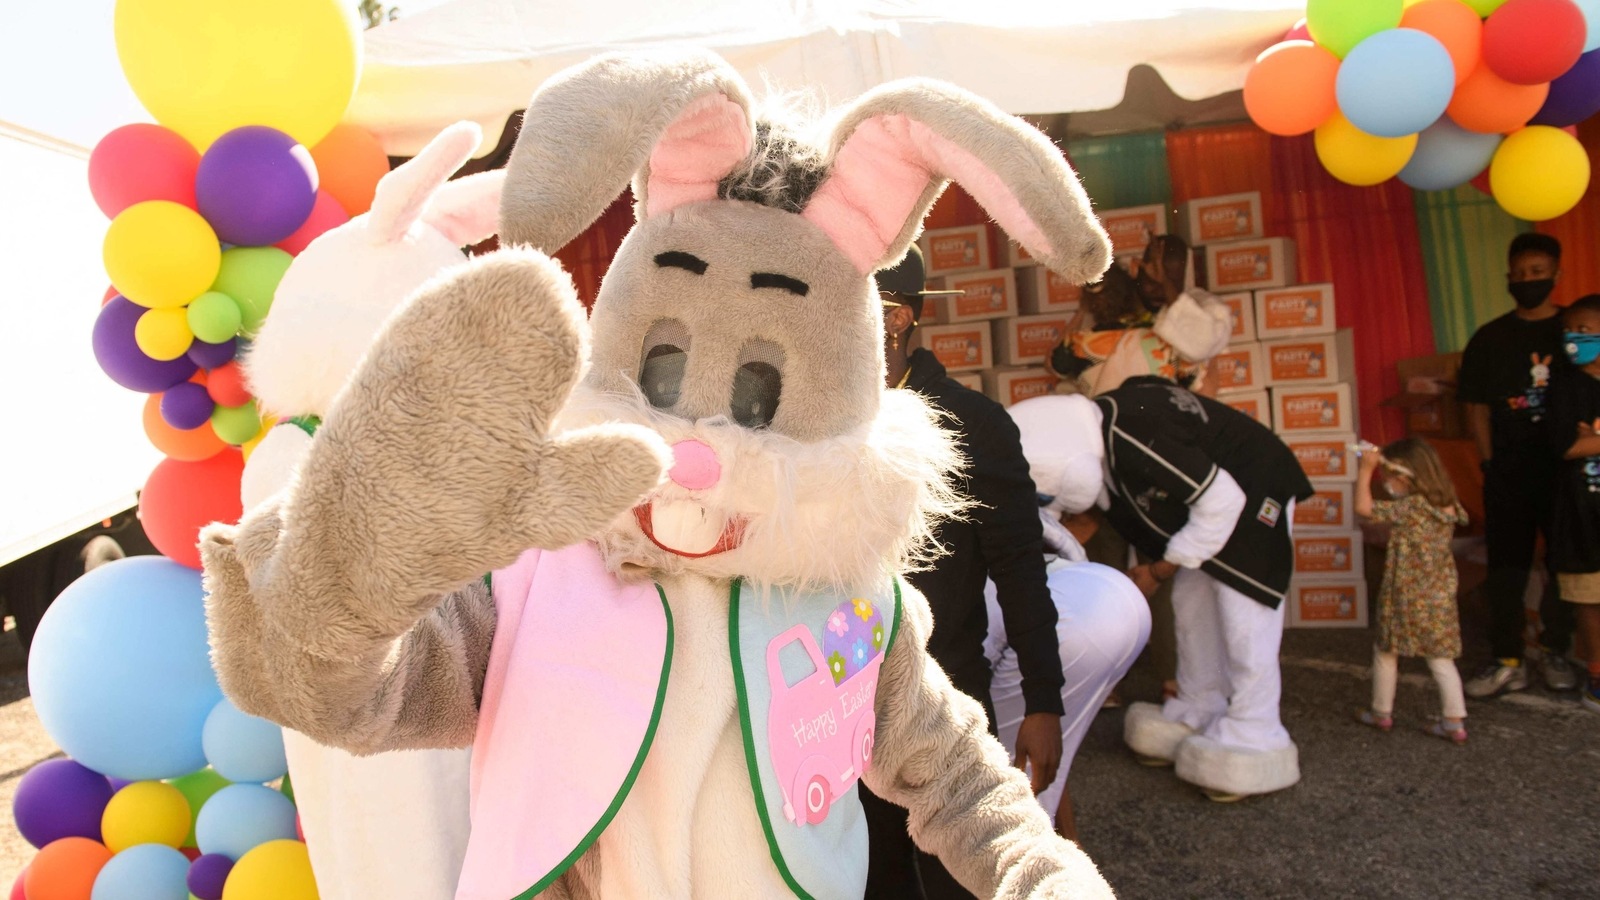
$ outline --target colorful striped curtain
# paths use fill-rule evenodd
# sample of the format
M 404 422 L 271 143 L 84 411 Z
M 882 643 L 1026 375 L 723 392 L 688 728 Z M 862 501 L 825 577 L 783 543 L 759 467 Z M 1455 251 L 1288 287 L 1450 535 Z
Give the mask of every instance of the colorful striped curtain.
M 1600 115 L 1587 120 L 1578 126 L 1578 135 L 1588 152 L 1592 175 L 1590 187 L 1576 208 L 1562 217 L 1538 224 L 1536 230 L 1557 237 L 1563 244 L 1562 276 L 1554 296 L 1555 302 L 1564 305 L 1585 294 L 1600 292 L 1600 253 L 1595 252 L 1600 238 Z
M 1168 203 L 1172 193 L 1170 181 L 1165 135 L 1159 131 L 1106 137 L 1086 138 L 1069 142 L 1066 149 L 1067 155 L 1078 172 L 1097 210 Z
M 1429 286 L 1435 343 L 1442 352 L 1460 351 L 1477 327 L 1511 309 L 1513 304 L 1505 286 L 1506 252 L 1515 235 L 1528 230 L 1528 224 L 1514 218 L 1502 210 L 1489 195 L 1468 184 L 1452 190 L 1413 193 L 1423 260 Z

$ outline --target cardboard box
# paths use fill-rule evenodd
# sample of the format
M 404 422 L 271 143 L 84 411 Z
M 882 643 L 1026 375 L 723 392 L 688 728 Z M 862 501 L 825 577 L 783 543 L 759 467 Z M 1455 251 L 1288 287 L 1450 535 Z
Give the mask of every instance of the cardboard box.
M 993 363 L 991 324 L 986 320 L 982 321 L 953 324 L 920 326 L 913 331 L 913 343 L 916 347 L 930 350 L 949 372 L 964 372 L 990 368 Z
M 1272 388 L 1272 427 L 1281 435 L 1334 431 L 1356 432 L 1356 408 L 1353 401 L 1351 387 L 1347 384 Z
M 1317 532 L 1330 530 L 1344 532 L 1356 527 L 1353 509 L 1353 484 L 1348 482 L 1336 482 L 1313 480 L 1314 495 L 1306 500 L 1297 502 L 1295 506 L 1293 523 L 1296 534 Z
M 1286 621 L 1287 627 L 1316 628 L 1342 627 L 1363 628 L 1368 624 L 1367 584 L 1362 576 L 1338 578 L 1292 578 L 1287 600 L 1288 606 Z
M 1261 237 L 1265 234 L 1260 192 L 1247 192 L 1191 200 L 1178 206 L 1174 230 L 1193 246 Z
M 1296 457 L 1309 478 L 1354 482 L 1356 473 L 1354 454 L 1347 449 L 1355 440 L 1353 433 L 1338 433 L 1322 432 L 1279 436 Z
M 972 390 L 980 392 L 984 392 L 984 387 L 982 373 L 975 371 L 970 372 L 948 373 L 948 377 L 959 384 Z
M 1266 383 L 1269 387 L 1294 386 L 1348 381 L 1354 377 L 1354 361 L 1353 338 L 1349 328 L 1334 334 L 1262 342 Z
M 1250 416 L 1268 428 L 1272 428 L 1271 404 L 1267 390 L 1259 390 L 1247 392 L 1222 394 L 1217 397 L 1218 401 Z
M 1231 345 L 1214 359 L 1217 382 L 1217 392 L 1219 396 L 1242 392 L 1262 391 L 1266 386 L 1263 360 L 1259 343 Z
M 1114 254 L 1142 253 L 1152 236 L 1167 233 L 1167 209 L 1162 203 L 1142 206 L 1097 211 L 1097 215 L 1111 239 Z
M 1000 252 L 1005 258 L 999 261 L 999 265 L 1015 267 L 1030 267 L 1039 265 L 1039 261 L 1030 254 L 1024 246 L 1014 240 L 1008 238 L 1000 242 Z
M 1008 268 L 946 276 L 932 281 L 936 289 L 964 291 L 959 295 L 933 296 L 925 300 L 924 322 L 931 313 L 932 324 L 945 324 L 1017 316 L 1017 296 L 1014 270 Z
M 985 391 L 988 396 L 1004 406 L 1009 406 L 1026 399 L 1053 393 L 1058 380 L 1052 373 L 1042 368 L 1020 368 L 1016 369 L 994 369 L 982 373 Z
M 990 260 L 990 231 L 986 222 L 974 225 L 924 231 L 918 242 L 924 256 L 926 276 L 930 278 L 965 272 L 983 271 L 992 268 Z
M 1297 577 L 1314 577 L 1365 578 L 1363 533 L 1358 529 L 1342 532 L 1313 532 L 1295 535 L 1292 539 L 1295 557 L 1294 570 Z
M 1053 350 L 1062 342 L 1070 316 L 1066 314 L 1045 314 L 1002 319 L 994 323 L 994 347 L 997 364 L 1003 366 L 1043 365 Z
M 1020 312 L 1025 315 L 1053 313 L 1074 313 L 1080 308 L 1083 289 L 1081 285 L 1073 283 L 1043 266 L 1034 265 L 1013 269 Z
M 1218 300 L 1229 308 L 1233 327 L 1230 333 L 1229 344 L 1249 343 L 1257 340 L 1257 336 L 1254 306 L 1254 295 L 1250 292 L 1237 292 L 1218 296 Z
M 1294 240 L 1287 238 L 1258 238 L 1252 240 L 1206 245 L 1204 256 L 1204 283 L 1209 290 L 1218 294 L 1263 288 L 1280 287 L 1294 283 L 1296 278 L 1296 250 Z
M 1441 439 L 1458 439 L 1466 437 L 1462 407 L 1455 393 L 1461 359 L 1460 352 L 1412 358 L 1396 362 L 1403 393 L 1383 400 L 1380 405 L 1403 408 L 1406 412 L 1408 435 Z
M 1333 285 L 1329 283 L 1313 284 L 1255 290 L 1256 329 L 1258 337 L 1262 341 L 1285 337 L 1331 334 L 1336 331 L 1336 301 Z

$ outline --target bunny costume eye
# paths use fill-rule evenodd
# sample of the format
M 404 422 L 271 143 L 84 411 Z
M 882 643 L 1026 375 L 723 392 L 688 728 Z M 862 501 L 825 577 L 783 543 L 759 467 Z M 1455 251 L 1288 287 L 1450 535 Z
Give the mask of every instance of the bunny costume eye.
M 659 409 L 670 409 L 678 403 L 687 366 L 690 335 L 683 323 L 674 319 L 664 319 L 653 323 L 645 337 L 638 379 L 640 388 L 651 405 Z
M 740 365 L 734 376 L 730 409 L 731 415 L 738 424 L 751 428 L 762 428 L 769 425 L 776 413 L 782 392 L 784 354 L 781 347 L 769 341 L 755 340 L 742 347 L 739 355 Z

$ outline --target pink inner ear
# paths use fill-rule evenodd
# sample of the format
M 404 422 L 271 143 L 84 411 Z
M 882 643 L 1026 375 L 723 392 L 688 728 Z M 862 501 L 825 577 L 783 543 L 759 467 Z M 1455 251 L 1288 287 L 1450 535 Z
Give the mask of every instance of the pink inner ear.
M 685 204 L 716 198 L 718 182 L 749 155 L 752 137 L 744 108 L 722 94 L 713 94 L 700 99 L 683 111 L 666 130 L 652 151 L 649 163 L 649 178 L 646 186 L 648 218 L 663 214 Z
M 998 174 L 972 154 L 922 124 L 903 115 L 873 117 L 860 124 L 838 151 L 828 177 L 804 209 L 803 216 L 819 226 L 864 275 L 883 262 L 886 251 L 905 226 L 923 192 L 934 179 L 951 178 L 968 190 L 1012 237 L 1040 256 L 1049 256 L 1051 244 Z
M 498 231 L 499 215 L 499 204 L 506 173 L 504 168 L 454 179 L 442 186 L 422 215 L 423 221 L 437 229 L 458 246 L 472 245 L 487 239 Z

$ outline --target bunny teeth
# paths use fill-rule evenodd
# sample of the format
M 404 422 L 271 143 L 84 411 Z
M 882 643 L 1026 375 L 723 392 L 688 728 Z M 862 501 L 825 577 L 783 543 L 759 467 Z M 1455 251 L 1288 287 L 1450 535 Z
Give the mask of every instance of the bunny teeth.
M 726 515 L 712 512 L 701 505 L 687 500 L 658 499 L 635 508 L 635 517 L 644 535 L 654 544 L 664 550 L 688 558 L 699 558 L 727 551 L 737 546 L 743 531 L 743 521 L 729 519 Z

